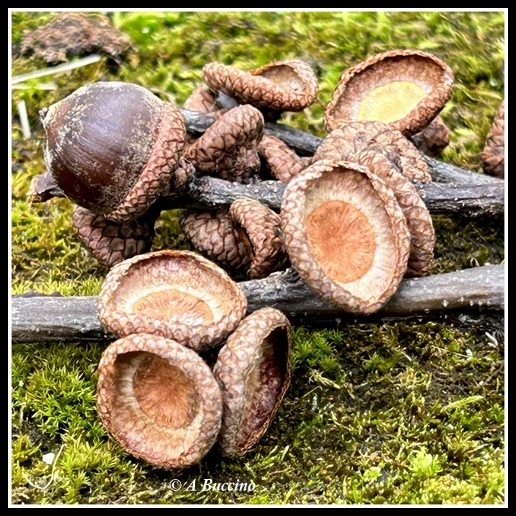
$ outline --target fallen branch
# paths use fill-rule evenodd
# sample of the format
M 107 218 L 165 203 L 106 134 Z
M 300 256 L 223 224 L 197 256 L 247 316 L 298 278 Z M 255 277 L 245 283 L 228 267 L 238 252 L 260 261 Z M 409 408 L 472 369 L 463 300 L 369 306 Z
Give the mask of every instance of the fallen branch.
M 252 312 L 262 307 L 273 306 L 281 310 L 294 322 L 340 325 L 344 322 L 355 323 L 366 323 L 417 317 L 419 322 L 442 314 L 472 316 L 468 321 L 474 321 L 477 314 L 494 313 L 502 317 L 504 308 L 504 265 L 487 265 L 460 271 L 417 278 L 404 279 L 396 293 L 380 311 L 367 316 L 348 313 L 316 296 L 299 278 L 292 269 L 258 280 L 247 281 L 239 283 L 248 300 L 248 311 Z M 114 338 L 103 330 L 96 313 L 97 298 L 92 296 L 60 297 L 35 295 L 37 296 L 13 296 L 12 301 L 12 343 L 105 340 Z
M 159 200 L 159 208 L 163 210 L 183 208 L 206 209 L 226 207 L 239 197 L 250 197 L 259 201 L 274 210 L 280 209 L 285 184 L 274 180 L 262 181 L 252 184 L 241 184 L 227 181 L 213 177 L 205 176 L 193 178 L 187 186 L 185 194 L 180 197 L 164 197 Z M 469 185 L 430 182 L 416 184 L 417 188 L 423 200 L 431 213 L 447 213 L 454 214 L 469 218 L 500 215 L 504 213 L 504 183 Z M 53 197 L 64 197 L 63 193 L 56 184 L 49 172 L 45 172 L 33 178 L 30 189 L 29 195 L 34 202 L 43 202 Z
M 456 183 L 464 185 L 480 185 L 503 184 L 503 180 L 467 169 L 443 162 L 423 154 L 424 157 L 430 169 L 433 181 L 451 183 Z M 283 141 L 301 156 L 311 156 L 322 142 L 322 138 L 303 131 L 298 130 L 284 124 L 267 122 L 265 125 L 265 133 L 275 136 Z M 193 133 L 201 134 L 214 122 L 214 118 L 204 113 L 183 109 L 181 109 L 188 130 Z

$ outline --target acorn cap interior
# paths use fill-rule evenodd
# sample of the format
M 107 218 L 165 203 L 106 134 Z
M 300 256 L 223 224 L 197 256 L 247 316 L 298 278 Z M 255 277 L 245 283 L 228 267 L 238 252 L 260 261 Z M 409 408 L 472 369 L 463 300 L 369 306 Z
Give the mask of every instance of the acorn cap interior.
M 188 466 L 200 460 L 215 443 L 220 427 L 222 412 L 221 392 L 208 366 L 197 353 L 170 339 L 147 334 L 135 334 L 115 341 L 104 352 L 99 365 L 99 378 L 97 386 L 97 407 L 102 421 L 127 452 L 154 465 L 164 468 L 180 468 Z
M 410 240 L 405 217 L 391 189 L 367 168 L 354 163 L 321 160 L 306 169 L 287 184 L 280 213 L 286 248 L 292 264 L 304 281 L 321 295 L 334 301 L 351 311 L 368 312 L 378 310 L 394 292 L 406 269 Z
M 109 271 L 98 299 L 99 318 L 105 326 L 119 336 L 135 333 L 154 333 L 172 338 L 195 349 L 200 349 L 205 345 L 213 345 L 219 342 L 233 330 L 245 314 L 247 302 L 243 293 L 225 271 L 216 264 L 196 253 L 188 251 L 163 250 L 144 254 L 122 262 Z
M 291 376 L 290 367 L 290 323 L 283 313 L 273 307 L 265 307 L 250 314 L 243 320 L 221 349 L 214 370 L 214 375 L 221 386 L 224 406 L 223 419 L 219 440 L 223 453 L 230 456 L 241 456 L 251 449 L 268 429 L 290 383 Z
M 434 55 L 420 51 L 403 49 L 384 52 L 370 57 L 363 62 L 344 71 L 325 111 L 325 122 L 328 129 L 333 129 L 345 121 L 357 120 L 362 121 L 382 121 L 403 132 L 406 136 L 414 134 L 428 124 L 442 109 L 452 93 L 453 73 L 449 67 Z

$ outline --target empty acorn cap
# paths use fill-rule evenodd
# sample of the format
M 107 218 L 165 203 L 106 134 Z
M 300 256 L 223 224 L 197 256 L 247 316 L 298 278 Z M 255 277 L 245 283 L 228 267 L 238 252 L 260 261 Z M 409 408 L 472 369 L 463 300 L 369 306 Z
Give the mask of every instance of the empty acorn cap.
M 250 261 L 245 242 L 241 238 L 239 232 L 235 229 L 227 209 L 220 209 L 211 211 L 191 210 L 182 209 L 179 215 L 179 223 L 182 230 L 194 248 L 209 259 L 217 263 L 233 277 L 241 273 L 243 277 L 248 269 Z
M 243 456 L 264 436 L 277 412 L 291 381 L 290 360 L 291 341 L 290 324 L 286 316 L 280 311 L 271 307 L 265 307 L 252 313 L 242 320 L 220 351 L 213 372 L 222 390 L 223 402 L 222 424 L 218 440 L 223 454 L 234 457 Z
M 216 62 L 205 65 L 203 69 L 203 79 L 212 90 L 221 91 L 237 100 L 240 104 L 249 104 L 261 109 L 267 109 L 275 111 L 301 111 L 315 101 L 318 89 L 318 80 L 313 70 L 309 64 L 299 59 L 287 59 L 269 63 L 261 67 L 248 71 L 244 71 L 237 67 Z
M 270 174 L 279 181 L 286 183 L 311 163 L 312 157 L 304 157 L 300 156 L 284 142 L 275 136 L 264 134 L 258 146 L 258 152 L 263 159 Z
M 483 169 L 485 173 L 502 179 L 504 178 L 504 159 L 505 151 L 504 142 L 505 138 L 504 107 L 504 101 L 502 101 L 498 109 L 486 139 L 485 145 L 482 151 L 481 156 L 483 164 Z
M 232 203 L 229 208 L 229 215 L 233 223 L 233 227 L 237 231 L 241 241 L 245 242 L 249 260 L 248 277 L 252 279 L 262 278 L 279 269 L 285 264 L 287 258 L 280 233 L 280 218 L 278 214 L 257 200 L 249 198 L 239 198 Z
M 413 135 L 410 139 L 422 153 L 432 157 L 438 155 L 443 149 L 449 145 L 450 139 L 450 130 L 440 115 L 439 115 L 420 131 Z
M 431 214 L 415 187 L 384 154 L 382 154 L 379 147 L 372 146 L 357 154 L 355 158 L 356 162 L 369 168 L 371 172 L 379 176 L 393 192 L 406 218 L 408 228 L 410 235 L 410 251 L 405 276 L 412 277 L 424 276 L 430 274 L 433 265 L 435 241 L 435 233 Z
M 364 122 L 358 121 L 348 123 L 328 133 L 317 149 L 313 157 L 314 162 L 321 159 L 353 161 L 357 152 L 361 152 L 371 146 L 375 146 L 376 150 L 386 155 L 399 169 L 402 174 L 412 181 L 418 181 L 427 182 L 432 180 L 429 167 L 422 154 L 417 148 L 414 143 L 407 138 L 399 131 L 393 129 L 383 122 L 375 121 Z
M 284 243 L 292 265 L 298 272 L 302 280 L 320 296 L 340 306 L 346 311 L 358 313 L 371 313 L 380 309 L 395 292 L 406 271 L 410 246 L 410 237 L 405 217 L 391 189 L 365 166 L 349 162 L 335 162 L 320 159 L 286 184 L 280 212 Z
M 183 156 L 192 163 L 200 175 L 210 175 L 231 181 L 243 182 L 259 172 L 261 164 L 257 148 L 263 133 L 264 118 L 259 110 L 250 105 L 242 105 L 231 109 L 220 116 L 200 137 L 187 147 Z
M 85 208 L 74 205 L 72 213 L 72 222 L 80 239 L 98 262 L 109 269 L 116 264 L 128 258 L 150 251 L 155 234 L 154 229 L 155 217 L 150 217 L 150 213 L 146 212 L 141 218 L 119 223 L 107 219 L 102 215 L 98 215 Z
M 168 469 L 181 469 L 193 465 L 203 458 L 217 440 L 222 418 L 222 398 L 220 389 L 209 367 L 196 352 L 170 339 L 150 334 L 134 334 L 119 339 L 109 345 L 103 353 L 98 368 L 97 399 L 97 409 L 103 423 L 112 435 L 128 453 L 159 468 Z
M 98 316 L 105 329 L 120 337 L 136 333 L 150 333 L 173 339 L 197 351 L 219 344 L 233 331 L 246 313 L 247 299 L 234 280 L 219 266 L 197 253 L 183 250 L 163 250 L 142 254 L 121 262 L 110 269 L 106 276 L 97 301 Z
M 454 75 L 452 70 L 447 64 L 432 53 L 409 49 L 394 49 L 370 56 L 362 62 L 343 71 L 324 113 L 325 128 L 330 131 L 349 121 L 381 121 L 400 131 L 406 136 L 411 136 L 430 123 L 444 107 L 447 101 L 451 98 Z

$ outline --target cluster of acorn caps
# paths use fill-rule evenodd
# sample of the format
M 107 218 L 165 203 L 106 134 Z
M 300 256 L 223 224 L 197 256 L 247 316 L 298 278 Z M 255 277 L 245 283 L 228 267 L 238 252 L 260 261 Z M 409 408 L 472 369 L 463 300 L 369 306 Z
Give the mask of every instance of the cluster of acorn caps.
M 312 157 L 300 156 L 280 139 L 265 132 L 265 122 L 279 120 L 285 111 L 299 112 L 315 102 L 319 88 L 316 74 L 306 62 L 296 59 L 277 61 L 249 71 L 220 63 L 208 63 L 203 70 L 204 85 L 193 92 L 183 108 L 209 114 L 215 120 L 201 136 L 188 131 L 180 109 L 140 86 L 121 82 L 97 82 L 82 87 L 41 113 L 46 133 L 45 163 L 61 191 L 74 203 L 73 222 L 83 243 L 108 271 L 98 299 L 98 316 L 105 329 L 118 338 L 106 348 L 99 365 L 97 405 L 102 422 L 127 452 L 160 468 L 183 468 L 198 462 L 217 442 L 225 456 L 242 456 L 258 442 L 270 425 L 290 383 L 290 325 L 287 317 L 272 306 L 247 314 L 247 301 L 236 281 L 240 278 L 262 278 L 291 266 L 316 294 L 350 312 L 371 313 L 381 308 L 395 292 L 403 276 L 425 276 L 431 271 L 435 237 L 431 216 L 413 183 L 432 179 L 422 151 L 435 154 L 449 142 L 449 132 L 438 115 L 451 96 L 454 76 L 450 67 L 432 53 L 400 48 L 377 54 L 343 71 L 323 116 L 328 133 Z M 179 198 L 192 178 L 207 175 L 246 185 L 272 178 L 286 184 L 279 213 L 252 198 L 239 198 L 225 208 L 180 210 L 180 223 L 194 250 L 152 250 L 153 229 L 161 211 L 160 200 Z M 209 365 L 204 352 L 219 349 L 215 362 Z

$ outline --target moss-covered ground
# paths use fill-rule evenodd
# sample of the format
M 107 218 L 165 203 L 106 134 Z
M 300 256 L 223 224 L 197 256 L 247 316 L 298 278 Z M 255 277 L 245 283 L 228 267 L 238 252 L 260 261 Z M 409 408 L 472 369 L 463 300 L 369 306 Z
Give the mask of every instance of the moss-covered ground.
M 226 459 L 214 448 L 199 464 L 181 472 L 160 471 L 126 454 L 102 427 L 95 409 L 96 366 L 107 343 L 12 344 L 10 352 L 10 492 L 12 505 L 107 504 L 316 504 L 341 505 L 400 504 L 502 505 L 506 504 L 505 377 L 503 320 L 497 325 L 458 325 L 440 321 L 350 325 L 342 329 L 294 327 L 293 382 L 267 435 L 242 459 Z M 106 272 L 79 243 L 71 224 L 71 204 L 63 198 L 32 205 L 26 197 L 31 178 L 43 170 L 43 131 L 37 113 L 89 81 L 120 80 L 140 84 L 180 106 L 194 88 L 202 84 L 202 65 L 215 60 L 249 69 L 277 59 L 298 57 L 311 63 L 320 81 L 318 101 L 302 113 L 286 114 L 281 121 L 323 137 L 322 113 L 342 70 L 379 51 L 402 46 L 427 50 L 443 58 L 455 72 L 454 94 L 441 114 L 451 131 L 451 143 L 438 158 L 482 173 L 479 154 L 504 90 L 505 30 L 507 12 L 326 12 L 320 11 L 230 12 L 216 11 L 192 12 L 111 12 L 113 26 L 130 37 L 134 48 L 119 67 L 103 59 L 89 66 L 28 81 L 12 91 L 12 134 L 10 188 L 10 287 L 12 295 L 29 291 L 70 295 L 97 295 Z M 437 243 L 433 274 L 504 261 L 505 254 L 504 220 L 465 220 L 455 216 L 434 215 Z M 177 224 L 175 211 L 163 212 L 156 226 L 155 248 L 189 248 Z M 24 32 L 47 22 L 55 12 L 12 11 L 12 44 L 15 49 Z M 12 59 L 12 76 L 47 66 L 38 56 Z M 203 481 L 253 483 L 254 490 L 224 491 L 202 490 Z M 17 106 L 24 99 L 32 131 L 29 139 L 23 137 Z M 44 460 L 50 452 L 56 457 L 53 466 Z

